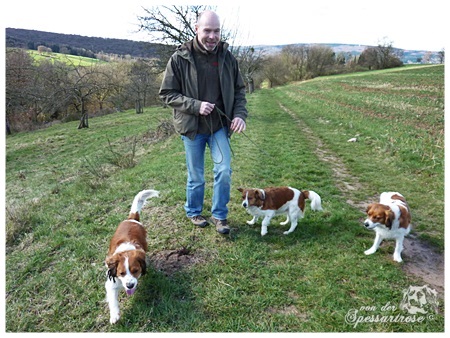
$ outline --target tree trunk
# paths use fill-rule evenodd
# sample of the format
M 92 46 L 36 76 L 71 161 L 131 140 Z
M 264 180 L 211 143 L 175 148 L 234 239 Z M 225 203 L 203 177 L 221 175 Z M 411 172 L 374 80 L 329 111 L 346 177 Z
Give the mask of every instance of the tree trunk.
M 89 128 L 88 121 L 88 112 L 86 111 L 84 101 L 83 101 L 81 105 L 81 114 L 80 123 L 78 127 L 78 129 L 87 128 Z
M 80 119 L 80 123 L 78 127 L 78 129 L 87 128 L 89 128 L 88 121 L 88 113 L 86 112 L 83 114 L 82 115 Z
M 250 78 L 248 82 L 249 95 L 250 93 L 251 95 L 254 91 L 254 83 L 253 78 Z
M 135 107 L 136 111 L 137 114 L 141 114 L 143 113 L 143 109 L 141 99 L 136 99 Z
M 6 133 L 7 135 L 11 135 L 12 131 L 11 133 L 10 123 L 9 125 L 9 121 L 10 120 L 6 119 Z

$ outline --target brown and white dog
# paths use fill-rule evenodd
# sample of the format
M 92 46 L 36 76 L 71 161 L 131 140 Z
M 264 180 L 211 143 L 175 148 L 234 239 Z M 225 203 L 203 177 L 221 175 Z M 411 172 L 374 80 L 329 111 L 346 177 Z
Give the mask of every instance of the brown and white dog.
M 110 314 L 110 323 L 114 324 L 120 319 L 118 296 L 120 290 L 124 289 L 129 296 L 135 292 L 138 282 L 138 278 L 146 273 L 147 264 L 146 253 L 148 249 L 146 237 L 147 233 L 140 220 L 140 212 L 147 199 L 159 196 L 159 192 L 154 190 L 144 190 L 135 195 L 128 218 L 119 224 L 110 242 L 109 250 L 105 261 L 107 268 L 107 279 L 105 284 L 107 301 L 109 306 Z
M 247 221 L 247 224 L 252 225 L 257 221 L 259 217 L 263 217 L 261 232 L 262 237 L 268 233 L 268 226 L 272 217 L 282 214 L 287 214 L 287 220 L 279 224 L 285 225 L 291 222 L 290 230 L 284 232 L 285 235 L 292 233 L 297 226 L 298 219 L 304 217 L 305 207 L 305 199 L 311 200 L 311 209 L 318 211 L 322 210 L 321 199 L 318 194 L 311 190 L 307 190 L 301 191 L 297 189 L 289 187 L 271 187 L 264 189 L 251 189 L 237 188 L 242 194 L 242 205 L 253 218 L 251 221 Z
M 363 252 L 367 255 L 375 253 L 384 239 L 396 239 L 396 244 L 393 256 L 394 261 L 398 262 L 402 262 L 401 253 L 403 249 L 403 241 L 405 236 L 410 232 L 411 228 L 410 222 L 411 220 L 411 216 L 409 207 L 404 196 L 397 192 L 383 192 L 380 196 L 380 202 L 371 204 L 366 208 L 367 218 L 364 222 L 365 227 L 376 232 L 375 240 L 371 248 Z

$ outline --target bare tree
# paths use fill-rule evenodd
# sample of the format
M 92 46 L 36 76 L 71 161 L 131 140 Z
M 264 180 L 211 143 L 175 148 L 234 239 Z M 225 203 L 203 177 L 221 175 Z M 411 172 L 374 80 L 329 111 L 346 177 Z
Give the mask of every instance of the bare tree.
M 401 55 L 401 51 L 393 47 L 392 42 L 387 40 L 386 36 L 379 44 L 377 47 L 369 47 L 364 50 L 361 54 L 359 59 L 358 64 L 370 68 L 369 69 L 384 69 L 402 66 L 403 64 L 400 59 Z
M 297 81 L 302 80 L 305 76 L 305 71 L 308 51 L 308 47 L 304 45 L 288 45 L 282 48 L 281 53 L 282 57 L 286 63 L 290 73 L 292 81 Z
M 148 9 L 143 8 L 147 15 L 138 17 L 140 24 L 140 30 L 147 31 L 152 39 L 151 42 L 159 42 L 174 45 L 181 44 L 191 39 L 195 34 L 194 26 L 199 14 L 209 7 L 207 6 L 188 6 L 178 5 L 164 6 L 154 6 Z
M 158 87 L 156 84 L 156 77 L 157 75 L 154 70 L 155 69 L 154 64 L 151 60 L 138 60 L 131 65 L 128 76 L 130 81 L 128 87 L 132 97 L 135 99 L 135 103 L 136 113 L 143 113 L 143 108 L 147 105 L 149 97 L 147 96 L 152 95 L 156 96 Z
M 93 93 L 93 103 L 98 105 L 98 109 L 102 112 L 107 110 L 113 103 L 109 101 L 112 97 L 119 93 L 123 90 L 124 83 L 127 79 L 126 74 L 124 77 L 120 70 L 120 62 L 115 62 L 111 63 L 102 64 L 96 68 L 98 71 L 93 74 L 93 81 L 98 84 L 98 90 Z
M 280 54 L 275 54 L 277 55 L 272 55 L 266 58 L 266 61 L 264 67 L 264 74 L 269 83 L 269 87 L 284 85 L 288 82 L 289 75 L 289 71 L 287 67 Z
M 36 65 L 33 80 L 33 91 L 29 97 L 30 101 L 29 102 L 33 104 L 34 110 L 41 117 L 42 123 L 50 118 L 59 119 L 70 103 L 70 99 L 67 95 L 66 90 L 67 77 L 70 71 L 70 69 L 64 62 L 45 60 Z
M 6 133 L 11 135 L 12 129 L 12 125 L 11 121 L 15 116 L 13 115 L 25 112 L 28 108 L 28 100 L 32 85 L 32 80 L 34 71 L 33 66 L 33 60 L 25 50 L 19 49 L 7 49 L 5 57 L 5 65 L 6 70 L 5 74 L 6 86 L 5 98 L 6 110 Z
M 307 77 L 312 78 L 320 76 L 326 75 L 327 70 L 335 64 L 335 54 L 332 48 L 330 47 L 315 45 L 308 47 L 307 54 L 307 62 L 306 67 L 307 73 Z
M 260 50 L 256 51 L 252 46 L 247 48 L 242 48 L 237 56 L 239 62 L 239 66 L 243 77 L 247 87 L 250 94 L 254 92 L 254 76 L 256 72 L 262 70 L 264 63 L 264 50 Z
M 92 104 L 95 98 L 100 92 L 108 90 L 110 87 L 110 77 L 107 71 L 102 68 L 102 65 L 94 64 L 90 66 L 82 66 L 76 65 L 68 58 L 67 63 L 70 69 L 66 81 L 62 86 L 66 96 L 67 100 L 69 100 L 76 110 L 80 115 L 80 123 L 77 129 L 87 128 L 89 127 L 88 120 L 88 108 L 89 104 Z
M 378 65 L 378 69 L 385 69 L 395 67 L 401 65 L 401 62 L 399 56 L 399 51 L 393 47 L 393 42 L 389 41 L 387 37 L 384 37 L 379 43 L 377 47 Z
M 374 69 L 378 69 L 378 60 L 377 51 L 375 47 L 369 47 L 365 49 L 364 49 L 360 56 L 358 60 L 358 64 L 361 66 L 366 67 L 370 70 Z
M 438 52 L 438 57 L 439 61 L 441 64 L 444 63 L 445 57 L 445 50 L 443 47 L 442 50 Z

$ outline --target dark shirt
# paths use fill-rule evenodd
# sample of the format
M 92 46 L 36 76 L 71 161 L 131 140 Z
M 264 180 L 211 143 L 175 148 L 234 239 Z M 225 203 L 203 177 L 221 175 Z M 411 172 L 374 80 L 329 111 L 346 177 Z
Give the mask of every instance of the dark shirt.
M 194 38 L 193 48 L 194 52 L 193 54 L 197 70 L 199 100 L 214 103 L 222 111 L 224 111 L 224 107 L 221 90 L 219 74 L 218 51 L 218 46 L 214 51 L 210 52 L 206 50 L 198 43 L 197 38 Z M 215 108 L 209 116 L 200 116 L 199 120 L 198 131 L 199 134 L 210 134 L 214 133 L 223 127 L 227 125 L 226 121 L 223 116 L 219 115 L 218 111 Z

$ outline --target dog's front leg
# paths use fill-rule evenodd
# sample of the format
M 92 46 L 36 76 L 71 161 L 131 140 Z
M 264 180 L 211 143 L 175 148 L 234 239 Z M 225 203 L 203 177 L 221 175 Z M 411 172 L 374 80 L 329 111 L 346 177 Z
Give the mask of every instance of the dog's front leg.
M 382 241 L 382 240 L 381 236 L 377 233 L 375 238 L 374 243 L 371 248 L 365 251 L 365 255 L 369 255 L 375 253 L 379 247 Z
M 262 222 L 261 232 L 261 236 L 262 236 L 266 235 L 268 231 L 268 227 L 270 223 L 270 221 L 272 217 L 272 215 L 268 215 L 266 216 L 265 216 Z
M 258 219 L 258 216 L 254 216 L 252 220 L 250 221 L 245 222 L 250 225 L 254 225 Z
M 110 312 L 110 323 L 113 324 L 117 322 L 120 318 L 119 308 L 118 295 L 119 291 L 121 287 L 121 283 L 119 282 L 113 282 L 112 280 L 108 279 L 105 284 L 106 294 L 106 296 Z
M 403 238 L 400 238 L 396 240 L 396 245 L 395 250 L 393 256 L 394 261 L 399 262 L 399 263 L 402 262 L 401 253 L 403 249 Z

